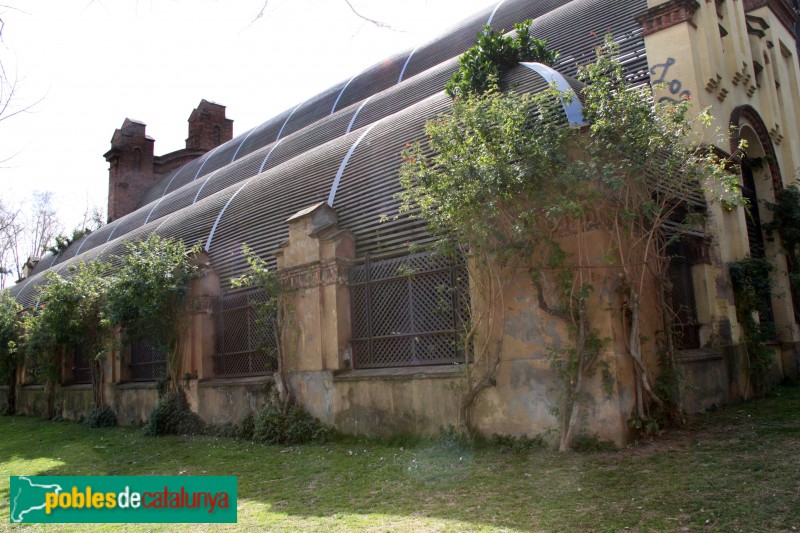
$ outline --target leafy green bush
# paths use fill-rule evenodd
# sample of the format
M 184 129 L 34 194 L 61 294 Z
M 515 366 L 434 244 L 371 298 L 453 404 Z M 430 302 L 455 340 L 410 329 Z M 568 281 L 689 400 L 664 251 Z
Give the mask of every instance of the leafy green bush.
M 203 433 L 205 425 L 198 415 L 191 411 L 183 392 L 175 391 L 161 398 L 151 412 L 147 422 L 143 428 L 145 435 L 154 436 L 171 434 L 176 435 L 195 435 Z
M 236 437 L 243 440 L 251 440 L 254 438 L 255 424 L 255 418 L 252 412 L 248 412 L 242 419 L 239 424 L 237 433 Z
M 312 442 L 324 442 L 331 438 L 334 430 L 323 425 L 298 405 L 291 405 L 285 415 L 278 406 L 267 405 L 259 412 L 254 424 L 254 439 L 269 444 L 291 445 Z
M 487 25 L 477 36 L 478 43 L 466 51 L 459 59 L 459 68 L 445 87 L 446 93 L 452 98 L 484 93 L 491 90 L 497 90 L 502 70 L 513 66 L 522 61 L 530 61 L 543 63 L 552 66 L 558 58 L 558 52 L 547 50 L 547 41 L 534 38 L 530 33 L 531 19 L 515 24 L 516 35 L 508 37 Z
M 108 406 L 104 406 L 99 409 L 93 409 L 91 413 L 84 419 L 83 423 L 86 427 L 95 428 L 103 428 L 116 427 L 118 424 L 117 414 Z

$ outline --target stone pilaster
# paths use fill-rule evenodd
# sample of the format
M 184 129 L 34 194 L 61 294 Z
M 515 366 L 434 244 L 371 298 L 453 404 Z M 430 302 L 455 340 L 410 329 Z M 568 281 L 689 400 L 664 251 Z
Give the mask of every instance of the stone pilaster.
M 333 372 L 344 367 L 350 340 L 350 296 L 348 284 L 348 269 L 354 257 L 355 243 L 352 233 L 339 227 L 335 210 L 323 202 L 300 211 L 288 219 L 289 236 L 277 258 L 279 272 L 290 294 L 289 311 L 284 331 L 286 348 L 285 362 L 295 396 L 313 415 L 328 423 L 333 422 Z

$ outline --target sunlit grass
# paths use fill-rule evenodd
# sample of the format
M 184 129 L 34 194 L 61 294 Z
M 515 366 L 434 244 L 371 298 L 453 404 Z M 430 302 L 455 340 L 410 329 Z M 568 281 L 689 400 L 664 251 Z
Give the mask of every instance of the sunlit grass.
M 238 525 L 184 525 L 192 531 L 251 530 L 499 531 L 648 530 L 775 531 L 800 527 L 800 386 L 779 388 L 770 398 L 739 405 L 694 419 L 690 428 L 670 431 L 663 438 L 612 453 L 562 454 L 547 450 L 509 454 L 497 449 L 466 449 L 453 444 L 433 443 L 405 446 L 356 440 L 285 448 L 221 438 L 144 437 L 137 429 L 90 430 L 74 423 L 45 421 L 26 417 L 0 417 L 0 530 L 8 523 L 8 475 L 238 475 Z M 73 525 L 60 528 L 65 531 L 174 531 L 175 525 L 142 525 Z M 48 524 L 32 530 L 53 530 Z

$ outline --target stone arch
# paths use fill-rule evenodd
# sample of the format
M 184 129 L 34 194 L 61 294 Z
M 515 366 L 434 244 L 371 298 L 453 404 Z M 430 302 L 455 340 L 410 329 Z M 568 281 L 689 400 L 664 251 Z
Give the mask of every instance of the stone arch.
M 776 153 L 767 127 L 757 111 L 752 107 L 748 105 L 742 105 L 733 110 L 730 120 L 730 125 L 732 129 L 730 144 L 731 153 L 738 157 L 740 156 L 738 148 L 741 137 L 741 130 L 743 126 L 748 126 L 753 130 L 768 161 L 768 165 L 771 176 L 773 189 L 776 194 L 783 189 L 783 185 L 779 166 Z
M 759 201 L 775 201 L 784 187 L 776 152 L 767 127 L 757 111 L 748 104 L 735 108 L 730 118 L 731 133 L 730 143 L 732 152 L 738 161 L 744 159 L 738 148 L 741 139 L 747 139 L 749 146 L 748 151 L 751 157 L 763 157 L 767 161 L 766 169 L 762 170 L 763 186 L 758 188 L 758 180 L 754 180 L 753 188 L 757 189 L 753 214 L 758 226 L 757 232 L 761 232 L 761 218 L 765 213 Z M 785 324 L 800 316 L 799 304 L 800 296 L 787 285 L 784 289 L 791 295 L 788 300 L 788 308 L 783 309 L 786 301 L 782 302 L 772 298 L 772 310 L 782 316 L 769 317 L 774 321 Z M 788 263 L 780 267 L 778 275 L 783 276 L 796 270 L 799 266 Z M 775 254 L 775 244 L 762 240 L 763 253 L 767 253 L 769 248 L 773 247 L 771 255 Z M 742 168 L 743 192 L 747 189 L 744 170 Z M 771 184 L 771 192 L 767 183 Z M 749 228 L 748 233 L 753 231 Z

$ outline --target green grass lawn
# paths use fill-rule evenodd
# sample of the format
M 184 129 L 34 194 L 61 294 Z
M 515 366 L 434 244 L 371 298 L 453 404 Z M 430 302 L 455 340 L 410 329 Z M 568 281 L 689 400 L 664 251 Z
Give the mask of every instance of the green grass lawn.
M 442 443 L 402 447 L 360 440 L 283 448 L 221 438 L 144 437 L 137 429 L 90 430 L 71 422 L 49 422 L 27 417 L 0 417 L 0 528 L 21 529 L 9 525 L 9 475 L 238 475 L 239 524 L 177 526 L 186 530 L 271 530 L 530 531 L 800 531 L 800 386 L 779 387 L 768 398 L 734 406 L 694 419 L 688 428 L 670 431 L 659 439 L 610 453 L 560 453 L 544 450 L 508 454 L 498 449 L 469 450 Z M 62 530 L 152 531 L 177 529 L 175 525 L 110 525 L 64 525 Z M 53 531 L 52 524 L 27 527 Z

